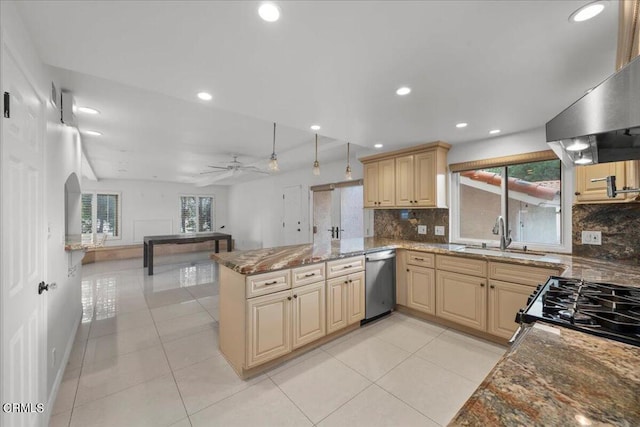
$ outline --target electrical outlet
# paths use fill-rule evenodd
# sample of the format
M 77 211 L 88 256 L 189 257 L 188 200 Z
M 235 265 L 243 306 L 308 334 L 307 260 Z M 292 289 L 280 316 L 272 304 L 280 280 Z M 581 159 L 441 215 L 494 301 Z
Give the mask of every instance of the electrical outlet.
M 425 225 L 418 225 L 418 234 L 427 234 L 427 226 Z
M 440 236 L 444 236 L 445 234 L 445 230 L 444 226 L 435 226 L 435 235 Z
M 593 245 L 602 245 L 601 236 L 601 231 L 582 231 L 581 237 L 582 243 L 582 244 Z

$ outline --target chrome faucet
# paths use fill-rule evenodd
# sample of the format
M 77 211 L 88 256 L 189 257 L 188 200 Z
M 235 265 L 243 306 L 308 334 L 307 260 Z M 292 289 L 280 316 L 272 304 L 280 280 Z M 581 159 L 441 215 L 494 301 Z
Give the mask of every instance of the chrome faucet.
M 500 250 L 505 251 L 507 247 L 511 244 L 512 240 L 510 235 L 511 231 L 509 230 L 505 233 L 505 221 L 503 217 L 499 215 L 496 220 L 495 224 L 492 231 L 494 235 L 499 235 L 500 239 Z

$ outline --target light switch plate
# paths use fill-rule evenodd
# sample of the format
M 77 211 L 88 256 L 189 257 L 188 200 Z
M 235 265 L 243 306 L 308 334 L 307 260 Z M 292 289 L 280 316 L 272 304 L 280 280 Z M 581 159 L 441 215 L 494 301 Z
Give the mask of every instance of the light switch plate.
M 427 232 L 427 226 L 425 225 L 418 225 L 418 234 L 426 234 Z
M 601 236 L 601 231 L 582 231 L 581 236 L 582 244 L 593 245 L 602 245 Z
M 445 230 L 444 226 L 435 226 L 435 235 L 440 236 L 444 236 L 445 234 Z

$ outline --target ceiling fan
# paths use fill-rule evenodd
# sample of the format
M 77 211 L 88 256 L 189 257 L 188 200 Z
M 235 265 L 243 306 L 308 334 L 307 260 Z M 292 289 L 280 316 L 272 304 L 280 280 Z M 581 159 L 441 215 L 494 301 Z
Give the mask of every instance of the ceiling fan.
M 237 160 L 238 156 L 233 154 L 233 160 L 229 162 L 226 166 L 216 166 L 208 165 L 208 167 L 214 169 L 214 170 L 199 173 L 202 175 L 220 172 L 230 172 L 230 177 L 240 172 L 247 172 L 265 174 L 269 174 L 269 172 L 263 170 L 257 167 L 253 166 L 246 166 L 241 162 Z

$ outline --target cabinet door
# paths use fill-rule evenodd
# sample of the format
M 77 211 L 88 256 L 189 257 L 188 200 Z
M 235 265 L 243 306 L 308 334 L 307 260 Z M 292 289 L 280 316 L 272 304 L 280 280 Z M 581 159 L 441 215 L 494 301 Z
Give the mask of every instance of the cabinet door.
M 293 329 L 293 348 L 295 349 L 320 338 L 326 334 L 326 323 L 325 316 L 326 312 L 325 281 L 300 287 L 293 290 L 293 304 L 292 311 L 293 321 L 292 325 Z
M 407 156 L 399 157 L 395 159 L 395 206 L 413 206 L 414 196 L 414 165 L 413 167 L 414 157 L 412 154 Z
M 437 280 L 436 285 L 436 315 L 438 316 L 469 327 L 481 330 L 486 330 L 486 315 L 487 311 L 486 302 L 487 297 L 486 286 L 486 279 L 478 277 L 471 276 L 445 271 L 438 271 L 436 276 Z
M 378 206 L 383 206 L 387 207 L 394 206 L 395 202 L 395 159 L 390 159 L 386 160 L 378 161 Z
M 436 206 L 437 199 L 436 194 L 436 152 L 430 152 L 418 154 L 414 156 L 414 176 L 415 180 L 414 201 L 414 205 L 432 207 Z
M 378 197 L 378 187 L 379 183 L 378 170 L 378 162 L 364 164 L 364 207 L 377 207 Z
M 435 270 L 431 268 L 427 268 L 409 265 L 407 268 L 407 284 L 408 288 L 407 297 L 407 305 L 412 308 L 430 314 L 436 314 L 435 303 L 435 297 L 436 293 L 435 288 Z
M 365 275 L 364 271 L 359 273 L 348 275 L 347 296 L 347 323 L 351 324 L 359 321 L 365 318 Z
M 348 325 L 347 316 L 347 286 L 348 282 L 345 276 L 327 281 L 327 334 L 343 328 Z
M 518 325 L 515 321 L 515 317 L 519 309 L 525 308 L 528 296 L 535 291 L 535 287 L 491 280 L 489 283 L 489 312 L 488 333 L 505 338 L 510 338 L 516 330 Z
M 291 351 L 291 290 L 268 295 L 247 300 L 248 331 L 247 336 L 248 341 L 247 352 L 247 368 L 252 367 L 276 358 Z
M 579 202 L 601 202 L 619 200 L 625 199 L 626 194 L 620 194 L 613 198 L 607 198 L 606 181 L 591 182 L 591 179 L 603 178 L 612 175 L 616 175 L 616 187 L 621 190 L 626 184 L 626 171 L 625 162 L 614 162 L 610 163 L 605 163 L 587 166 L 576 166 L 576 200 Z

